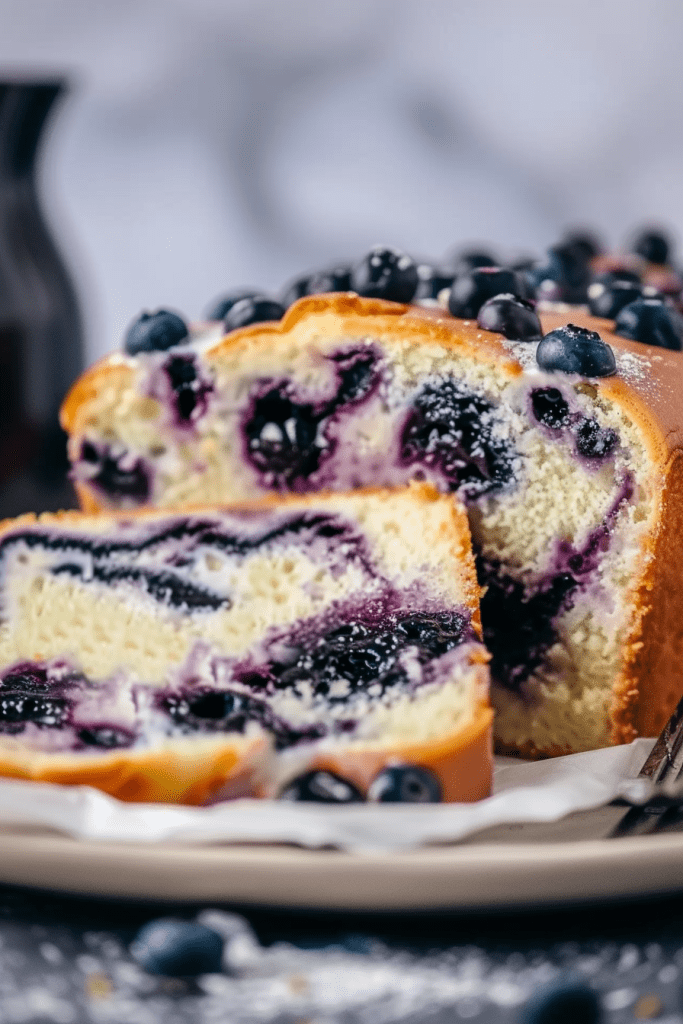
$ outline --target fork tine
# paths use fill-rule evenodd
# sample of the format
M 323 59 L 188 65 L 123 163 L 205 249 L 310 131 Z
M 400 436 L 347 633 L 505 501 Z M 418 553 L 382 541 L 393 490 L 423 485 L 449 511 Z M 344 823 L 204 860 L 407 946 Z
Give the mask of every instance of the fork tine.
M 683 769 L 683 697 L 663 729 L 646 761 L 640 771 L 639 775 L 649 778 L 654 783 L 662 782 L 670 778 L 679 778 Z

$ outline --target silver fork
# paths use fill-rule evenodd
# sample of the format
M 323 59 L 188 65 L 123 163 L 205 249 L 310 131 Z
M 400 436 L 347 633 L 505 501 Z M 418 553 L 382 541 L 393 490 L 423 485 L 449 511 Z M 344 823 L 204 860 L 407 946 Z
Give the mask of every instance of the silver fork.
M 662 831 L 677 821 L 683 802 L 683 697 L 661 732 L 629 794 L 624 794 L 620 802 L 631 805 L 629 809 L 609 834 L 610 838 L 616 837 L 647 834 Z

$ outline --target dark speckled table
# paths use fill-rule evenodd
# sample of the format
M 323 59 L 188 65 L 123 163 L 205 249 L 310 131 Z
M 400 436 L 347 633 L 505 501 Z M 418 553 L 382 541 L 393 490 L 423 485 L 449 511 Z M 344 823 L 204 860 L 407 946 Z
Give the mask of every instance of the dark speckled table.
M 615 1022 L 654 1019 L 672 1024 L 683 1021 L 683 896 L 511 914 L 384 915 L 277 912 L 224 907 L 223 912 L 243 914 L 258 938 L 230 972 L 191 980 L 151 977 L 139 968 L 127 948 L 140 925 L 159 916 L 193 917 L 207 908 L 78 898 L 3 886 L 0 890 L 0 1022 L 103 1022 L 141 1024 L 184 1022 L 260 1022 L 346 1021 L 364 1024 L 399 1021 L 524 1021 L 529 996 L 568 978 L 590 987 L 599 997 L 603 1021 Z

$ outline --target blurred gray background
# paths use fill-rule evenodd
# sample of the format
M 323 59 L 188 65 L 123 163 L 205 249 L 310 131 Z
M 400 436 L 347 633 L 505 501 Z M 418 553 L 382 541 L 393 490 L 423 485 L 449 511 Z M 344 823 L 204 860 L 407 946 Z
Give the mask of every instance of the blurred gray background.
M 568 226 L 592 225 L 616 246 L 635 225 L 656 220 L 683 234 L 683 7 L 679 0 L 575 0 L 571 5 L 541 0 L 126 0 L 4 0 L 0 5 L 0 68 L 11 77 L 67 73 L 75 88 L 55 121 L 42 169 L 46 211 L 72 267 L 84 309 L 89 359 L 119 344 L 127 323 L 143 308 L 169 306 L 197 319 L 215 294 L 241 285 L 276 290 L 291 276 L 338 258 L 359 256 L 376 241 L 398 246 L 419 257 L 440 258 L 458 242 L 493 242 L 505 250 L 541 251 Z

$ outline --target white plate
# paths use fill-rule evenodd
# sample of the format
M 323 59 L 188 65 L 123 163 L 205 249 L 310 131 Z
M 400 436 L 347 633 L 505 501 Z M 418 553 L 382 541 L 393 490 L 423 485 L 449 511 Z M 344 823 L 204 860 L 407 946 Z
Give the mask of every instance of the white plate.
M 0 881 L 91 895 L 301 908 L 369 910 L 489 909 L 661 893 L 683 888 L 683 832 L 615 839 L 603 838 L 625 810 L 612 806 L 572 816 L 552 825 L 502 826 L 460 844 L 392 854 L 351 854 L 334 851 L 313 851 L 284 846 L 141 844 L 86 841 L 52 833 L 16 829 L 0 831 Z

